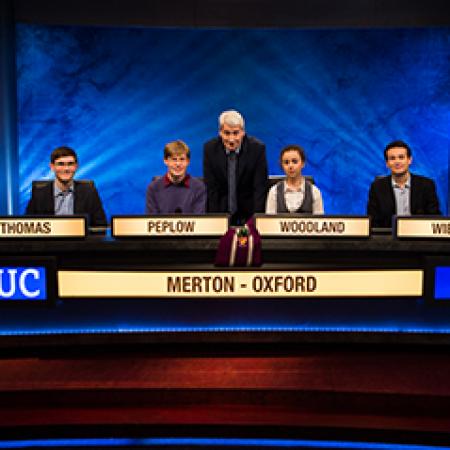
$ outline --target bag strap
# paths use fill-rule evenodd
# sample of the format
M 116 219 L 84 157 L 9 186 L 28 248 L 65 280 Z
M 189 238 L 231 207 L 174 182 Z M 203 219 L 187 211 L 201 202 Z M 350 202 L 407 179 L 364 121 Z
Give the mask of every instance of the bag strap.
M 253 258 L 254 242 L 253 235 L 250 234 L 248 237 L 248 245 L 247 262 L 246 266 L 251 266 L 253 262 Z
M 230 253 L 229 262 L 229 266 L 234 266 L 235 262 L 237 247 L 237 232 L 233 233 L 233 237 L 232 239 Z

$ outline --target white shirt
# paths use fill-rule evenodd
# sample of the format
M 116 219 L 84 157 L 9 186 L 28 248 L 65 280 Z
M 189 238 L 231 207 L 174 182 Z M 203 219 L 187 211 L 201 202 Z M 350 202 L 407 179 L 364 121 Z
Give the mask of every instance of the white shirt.
M 74 215 L 74 189 L 73 182 L 67 190 L 63 191 L 58 187 L 56 181 L 54 183 L 54 205 L 55 215 Z
M 286 205 L 289 212 L 295 212 L 303 202 L 305 195 L 305 179 L 303 178 L 298 190 L 288 187 L 286 182 L 283 180 L 283 188 Z M 324 214 L 323 202 L 320 190 L 313 184 L 311 185 L 312 191 L 312 214 Z M 266 214 L 277 214 L 277 185 L 275 184 L 269 191 L 266 201 Z
M 391 178 L 393 190 L 395 198 L 396 206 L 396 214 L 403 216 L 411 215 L 410 206 L 411 178 L 408 174 L 408 178 L 403 188 L 395 182 L 393 177 Z

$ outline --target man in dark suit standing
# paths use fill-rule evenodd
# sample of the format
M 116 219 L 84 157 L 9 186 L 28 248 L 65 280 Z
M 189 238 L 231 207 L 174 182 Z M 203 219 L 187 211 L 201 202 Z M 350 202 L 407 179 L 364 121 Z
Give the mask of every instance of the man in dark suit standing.
M 384 151 L 386 166 L 391 170 L 391 175 L 377 178 L 372 184 L 370 188 L 367 213 L 372 219 L 372 227 L 391 227 L 393 215 L 403 216 L 408 215 L 441 215 L 434 181 L 428 178 L 410 173 L 409 168 L 412 162 L 412 153 L 408 145 L 402 141 L 395 141 L 388 144 Z
M 50 161 L 50 167 L 55 175 L 55 180 L 40 187 L 33 188 L 32 192 L 32 196 L 27 206 L 26 211 L 26 215 L 62 215 L 87 214 L 89 219 L 88 225 L 93 226 L 107 226 L 106 216 L 98 193 L 95 187 L 92 183 L 85 183 L 74 180 L 74 175 L 78 168 L 78 159 L 75 151 L 69 147 L 57 147 L 51 154 Z
M 256 212 L 264 212 L 267 189 L 267 181 L 268 175 L 265 145 L 257 139 L 246 135 L 245 131 L 244 120 L 240 113 L 233 110 L 222 112 L 219 118 L 219 136 L 210 140 L 204 144 L 204 158 L 203 162 L 204 178 L 207 189 L 207 212 L 228 212 L 231 216 L 231 223 L 235 225 L 241 225 Z

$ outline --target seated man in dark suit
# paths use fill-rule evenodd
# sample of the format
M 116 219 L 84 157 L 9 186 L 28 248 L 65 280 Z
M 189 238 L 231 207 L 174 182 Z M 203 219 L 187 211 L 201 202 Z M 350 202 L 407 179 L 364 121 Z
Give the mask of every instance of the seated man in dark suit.
M 255 138 L 246 135 L 243 117 L 237 111 L 231 110 L 222 113 L 219 118 L 219 136 L 210 140 L 204 144 L 204 177 L 207 189 L 207 212 L 228 212 L 231 216 L 231 224 L 241 225 L 256 212 L 264 212 L 267 189 L 267 181 L 268 175 L 265 146 L 262 142 Z
M 393 215 L 403 216 L 408 215 L 441 215 L 434 181 L 419 175 L 412 174 L 408 171 L 412 161 L 411 149 L 404 141 L 394 141 L 387 145 L 384 151 L 386 166 L 391 170 L 391 175 L 377 178 L 372 184 L 370 188 L 367 210 L 367 214 L 372 217 L 372 227 L 391 227 Z
M 39 188 L 33 189 L 31 198 L 27 206 L 26 211 L 26 215 L 62 215 L 87 214 L 89 219 L 88 224 L 93 227 L 98 226 L 106 226 L 107 222 L 104 210 L 98 193 L 93 184 L 79 182 L 74 179 L 75 172 L 78 168 L 78 161 L 77 156 L 74 150 L 64 146 L 56 148 L 51 154 L 50 161 L 50 167 L 55 175 L 55 180 Z

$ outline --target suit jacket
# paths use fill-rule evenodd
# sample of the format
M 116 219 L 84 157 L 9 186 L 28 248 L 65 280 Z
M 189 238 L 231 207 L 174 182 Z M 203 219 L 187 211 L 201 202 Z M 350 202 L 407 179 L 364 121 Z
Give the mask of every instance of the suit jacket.
M 265 145 L 255 138 L 245 135 L 243 139 L 237 162 L 237 212 L 232 218 L 232 223 L 238 224 L 244 222 L 256 212 L 264 212 L 267 189 L 268 174 Z M 204 144 L 204 154 L 203 167 L 204 179 L 207 189 L 207 212 L 228 212 L 228 182 L 227 165 L 228 161 L 224 146 L 220 137 L 216 137 Z
M 91 226 L 106 226 L 107 222 L 105 213 L 98 193 L 93 183 L 82 182 L 74 180 L 74 214 L 88 214 L 88 224 Z M 54 181 L 40 186 L 33 187 L 31 198 L 27 206 L 26 211 L 27 215 L 55 215 L 54 204 Z
M 372 219 L 372 226 L 377 227 L 392 227 L 392 216 L 396 214 L 396 205 L 394 193 L 391 180 L 391 176 L 387 176 L 375 179 L 370 188 L 369 197 L 367 208 L 367 213 Z M 441 215 L 434 181 L 428 178 L 422 176 L 411 174 L 411 178 L 410 207 L 412 215 Z

